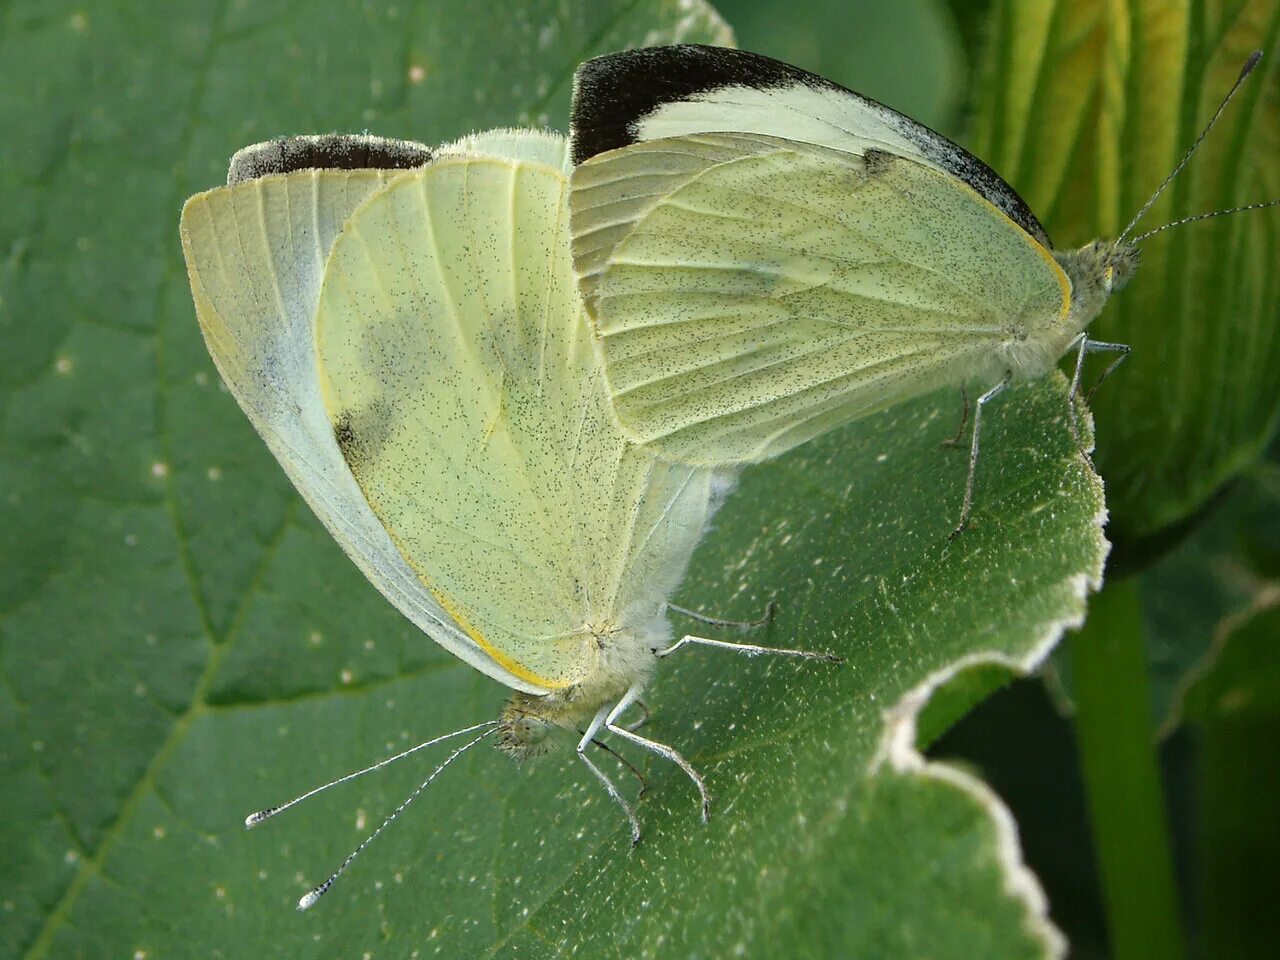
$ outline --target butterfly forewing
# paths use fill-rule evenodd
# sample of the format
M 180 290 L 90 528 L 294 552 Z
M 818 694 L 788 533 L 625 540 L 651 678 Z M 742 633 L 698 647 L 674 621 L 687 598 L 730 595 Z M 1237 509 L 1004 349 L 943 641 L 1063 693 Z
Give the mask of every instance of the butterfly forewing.
M 576 73 L 571 117 L 573 162 L 580 165 L 593 156 L 644 141 L 718 132 L 756 133 L 831 148 L 857 156 L 876 150 L 912 159 L 965 183 L 1046 247 L 1050 244 L 1044 230 L 1021 197 L 985 163 L 942 135 L 915 120 L 829 80 L 786 63 L 743 50 L 691 44 L 627 50 L 586 61 Z

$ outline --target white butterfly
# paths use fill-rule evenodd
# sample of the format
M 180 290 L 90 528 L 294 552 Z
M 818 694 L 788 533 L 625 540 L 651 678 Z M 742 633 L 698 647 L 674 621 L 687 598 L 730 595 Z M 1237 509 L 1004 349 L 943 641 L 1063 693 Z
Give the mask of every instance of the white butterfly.
M 1090 340 L 1084 330 L 1136 268 L 1140 237 L 1128 236 L 1150 200 L 1117 239 L 1057 251 L 1021 197 L 985 164 L 936 132 L 870 99 L 790 65 L 739 50 L 685 45 L 627 51 L 590 60 L 577 71 L 572 116 L 572 228 L 575 271 L 604 357 L 610 396 L 627 436 L 675 460 L 704 465 L 742 464 L 770 458 L 838 425 L 938 387 L 974 379 L 992 386 L 977 401 L 960 530 L 970 514 L 982 407 L 1016 378 L 1042 377 L 1070 350 L 1078 351 L 1073 396 L 1087 352 L 1129 350 L 1126 346 Z M 1256 53 L 1231 91 L 1257 63 Z

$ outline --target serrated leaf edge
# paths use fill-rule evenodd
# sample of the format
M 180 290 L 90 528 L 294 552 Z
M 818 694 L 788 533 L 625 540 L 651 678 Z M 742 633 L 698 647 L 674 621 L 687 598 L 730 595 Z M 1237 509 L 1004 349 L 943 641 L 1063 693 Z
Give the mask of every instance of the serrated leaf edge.
M 1076 613 L 1047 622 L 1038 638 L 1021 658 L 996 651 L 985 651 L 968 654 L 931 673 L 883 713 L 884 727 L 879 744 L 868 766 L 868 777 L 877 777 L 886 766 L 896 774 L 944 783 L 969 796 L 986 812 L 996 830 L 996 852 L 1004 877 L 1004 892 L 1012 899 L 1021 901 L 1026 911 L 1025 928 L 1043 945 L 1044 956 L 1058 960 L 1067 956 L 1068 940 L 1049 918 L 1047 897 L 1038 879 L 1023 860 L 1017 825 L 1010 809 L 985 781 L 958 766 L 941 761 L 930 761 L 916 748 L 918 719 L 935 692 L 967 670 L 984 666 L 1000 666 L 1020 675 L 1031 674 L 1043 664 L 1067 630 L 1079 628 L 1084 622 L 1087 596 L 1100 588 L 1110 545 L 1103 533 L 1109 515 L 1104 504 L 1093 519 L 1098 538 L 1094 569 L 1071 576 L 1065 583 L 1078 605 Z M 1104 490 L 1101 478 L 1090 472 L 1100 496 Z

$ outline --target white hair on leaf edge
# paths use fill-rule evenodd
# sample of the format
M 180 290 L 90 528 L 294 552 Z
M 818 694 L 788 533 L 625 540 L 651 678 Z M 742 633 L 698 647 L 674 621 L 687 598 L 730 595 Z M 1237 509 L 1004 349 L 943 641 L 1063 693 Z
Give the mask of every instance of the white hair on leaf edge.
M 1102 505 L 1092 520 L 1097 536 L 1094 569 L 1071 576 L 1062 584 L 1080 604 L 1079 612 L 1044 623 L 1039 636 L 1020 657 L 997 651 L 976 652 L 959 658 L 928 675 L 883 713 L 885 724 L 879 744 L 868 766 L 869 777 L 877 777 L 886 766 L 899 776 L 923 778 L 947 784 L 974 799 L 989 816 L 996 832 L 996 855 L 1003 872 L 1005 894 L 1023 903 L 1027 911 L 1026 930 L 1042 942 L 1046 957 L 1065 958 L 1068 945 L 1063 933 L 1049 920 L 1047 898 L 1039 880 L 1023 860 L 1016 822 L 1007 806 L 985 781 L 954 765 L 927 759 L 916 747 L 918 718 L 936 691 L 967 670 L 983 666 L 1000 666 L 1022 676 L 1039 669 L 1067 630 L 1079 628 L 1085 620 L 1084 605 L 1089 593 L 1099 589 L 1110 545 L 1102 533 L 1108 519 L 1100 477 L 1090 472 Z M 1083 424 L 1092 433 L 1092 419 L 1087 413 Z

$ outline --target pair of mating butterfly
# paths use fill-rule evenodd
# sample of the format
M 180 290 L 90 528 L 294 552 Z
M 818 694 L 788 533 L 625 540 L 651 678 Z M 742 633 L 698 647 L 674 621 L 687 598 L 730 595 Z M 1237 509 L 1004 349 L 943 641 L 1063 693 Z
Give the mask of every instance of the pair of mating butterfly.
M 581 731 L 577 754 L 625 813 L 637 842 L 641 831 L 630 805 L 588 753 L 605 732 L 676 762 L 698 786 L 705 820 L 709 798 L 701 777 L 678 752 L 621 723 L 662 658 L 689 643 L 805 657 L 827 656 L 686 636 L 673 644 L 667 615 L 687 561 L 740 465 L 772 457 L 835 426 L 941 385 L 975 379 L 996 384 L 977 400 L 961 525 L 970 511 L 982 406 L 1014 378 L 1042 376 L 1068 351 L 1077 351 L 1076 380 L 1088 351 L 1125 348 L 1091 341 L 1083 331 L 1136 265 L 1138 238 L 1126 239 L 1149 202 L 1117 240 L 1056 252 L 1026 203 L 986 165 L 928 128 L 828 81 L 765 57 L 719 48 L 676 46 L 602 56 L 577 71 L 570 140 L 542 132 L 494 131 L 436 149 L 370 137 L 324 136 L 276 141 L 244 149 L 233 158 L 226 186 L 190 199 L 180 229 L 200 325 L 222 377 L 308 503 L 363 572 L 409 619 L 450 652 L 516 691 L 499 718 L 423 743 L 368 770 L 449 738 L 470 735 L 299 908 L 312 906 L 354 858 L 452 759 L 489 735 L 516 758 L 541 753 L 553 727 Z M 333 784 L 248 818 L 250 827 Z

